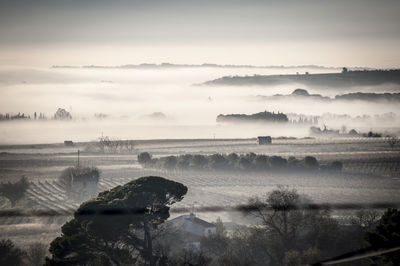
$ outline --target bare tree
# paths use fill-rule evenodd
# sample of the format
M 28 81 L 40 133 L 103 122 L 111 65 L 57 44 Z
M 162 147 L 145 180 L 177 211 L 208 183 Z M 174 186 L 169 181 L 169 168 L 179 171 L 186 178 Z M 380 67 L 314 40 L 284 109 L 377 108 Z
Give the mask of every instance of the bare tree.
M 341 133 L 344 134 L 347 132 L 347 127 L 344 125 L 342 125 L 341 128 Z
M 115 154 L 117 153 L 119 148 L 122 147 L 122 141 L 116 138 L 112 138 L 114 139 L 110 140 L 109 145 L 110 152 L 114 153 Z
M 100 149 L 102 153 L 105 153 L 107 148 L 109 147 L 110 140 L 108 136 L 103 137 L 103 136 L 99 138 L 99 140 L 98 144 Z
M 130 153 L 132 153 L 134 151 L 135 147 L 135 142 L 132 140 L 126 140 L 124 143 L 127 151 Z
M 34 266 L 40 266 L 44 264 L 47 251 L 47 245 L 44 244 L 39 242 L 37 242 L 32 244 L 31 244 L 28 248 L 26 252 L 27 256 L 27 259 L 29 263 L 29 265 Z
M 393 150 L 396 145 L 399 141 L 399 139 L 395 136 L 390 137 L 387 141 L 387 142 L 391 148 Z
M 327 210 L 314 210 L 307 207 L 311 202 L 305 196 L 301 196 L 296 190 L 285 186 L 278 186 L 278 189 L 268 193 L 265 199 L 254 198 L 249 201 L 249 209 L 244 211 L 256 218 L 261 224 L 259 236 L 265 232 L 268 236 L 268 241 L 272 241 L 270 250 L 278 250 L 278 252 L 271 252 L 275 255 L 270 255 L 270 259 L 277 263 L 282 262 L 285 252 L 292 250 L 296 250 L 301 244 L 302 237 L 312 230 L 313 225 L 325 216 Z
M 363 209 L 356 212 L 355 216 L 351 219 L 351 224 L 356 225 L 366 229 L 370 229 L 374 227 L 382 215 L 382 213 L 375 210 L 367 210 Z
M 116 154 L 119 151 L 117 150 L 122 150 L 125 144 L 123 143 L 125 142 L 117 138 L 112 138 L 112 139 L 107 136 L 103 137 L 103 136 L 99 138 L 99 140 L 98 145 L 102 153 L 106 153 L 108 152 Z

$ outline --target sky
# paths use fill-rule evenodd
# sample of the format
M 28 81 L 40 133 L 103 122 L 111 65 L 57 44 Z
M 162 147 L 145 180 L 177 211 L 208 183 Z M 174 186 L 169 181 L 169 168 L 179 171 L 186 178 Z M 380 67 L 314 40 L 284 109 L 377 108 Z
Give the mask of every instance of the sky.
M 197 64 L 206 63 L 232 64 L 275 65 L 303 65 L 312 64 L 330 66 L 358 66 L 388 68 L 399 67 L 400 57 L 400 0 L 287 0 L 283 1 L 267 0 L 230 1 L 224 0 L 184 0 L 156 1 L 118 0 L 112 1 L 96 0 L 0 0 L 0 66 L 40 66 L 63 65 L 112 65 L 168 62 Z

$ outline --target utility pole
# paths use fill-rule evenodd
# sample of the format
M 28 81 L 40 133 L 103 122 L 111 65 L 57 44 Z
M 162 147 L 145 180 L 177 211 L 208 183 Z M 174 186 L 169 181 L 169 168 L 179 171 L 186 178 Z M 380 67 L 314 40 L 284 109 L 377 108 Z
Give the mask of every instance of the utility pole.
M 80 152 L 78 149 L 78 157 L 77 166 L 79 169 L 80 165 L 80 160 L 79 162 L 80 158 Z

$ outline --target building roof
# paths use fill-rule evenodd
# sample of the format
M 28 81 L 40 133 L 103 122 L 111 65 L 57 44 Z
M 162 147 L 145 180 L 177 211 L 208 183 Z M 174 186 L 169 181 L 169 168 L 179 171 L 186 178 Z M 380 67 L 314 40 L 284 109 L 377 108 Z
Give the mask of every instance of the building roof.
M 185 219 L 190 219 L 192 222 L 200 225 L 204 227 L 215 227 L 217 226 L 204 220 L 200 219 L 196 217 L 192 218 L 194 219 L 188 218 Z
M 205 228 L 214 227 L 216 227 L 216 225 L 196 217 L 193 213 L 190 213 L 192 214 L 179 216 L 169 221 L 174 222 L 182 221 L 189 222 L 199 225 Z

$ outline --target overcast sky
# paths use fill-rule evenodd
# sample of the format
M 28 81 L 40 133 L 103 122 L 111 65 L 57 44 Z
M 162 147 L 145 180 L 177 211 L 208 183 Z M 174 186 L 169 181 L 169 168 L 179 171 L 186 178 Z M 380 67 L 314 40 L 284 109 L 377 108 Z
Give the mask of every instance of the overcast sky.
M 314 64 L 333 66 L 399 67 L 400 55 L 400 1 L 396 0 L 288 0 L 282 1 L 268 0 L 262 1 L 254 0 L 238 1 L 216 0 L 131 1 L 117 0 L 112 1 L 76 0 L 38 0 L 32 1 L 0 0 L 0 65 L 11 65 L 40 66 L 68 64 L 72 65 L 93 64 L 114 65 L 131 63 L 136 64 L 145 62 L 202 63 L 276 65 L 291 65 Z

